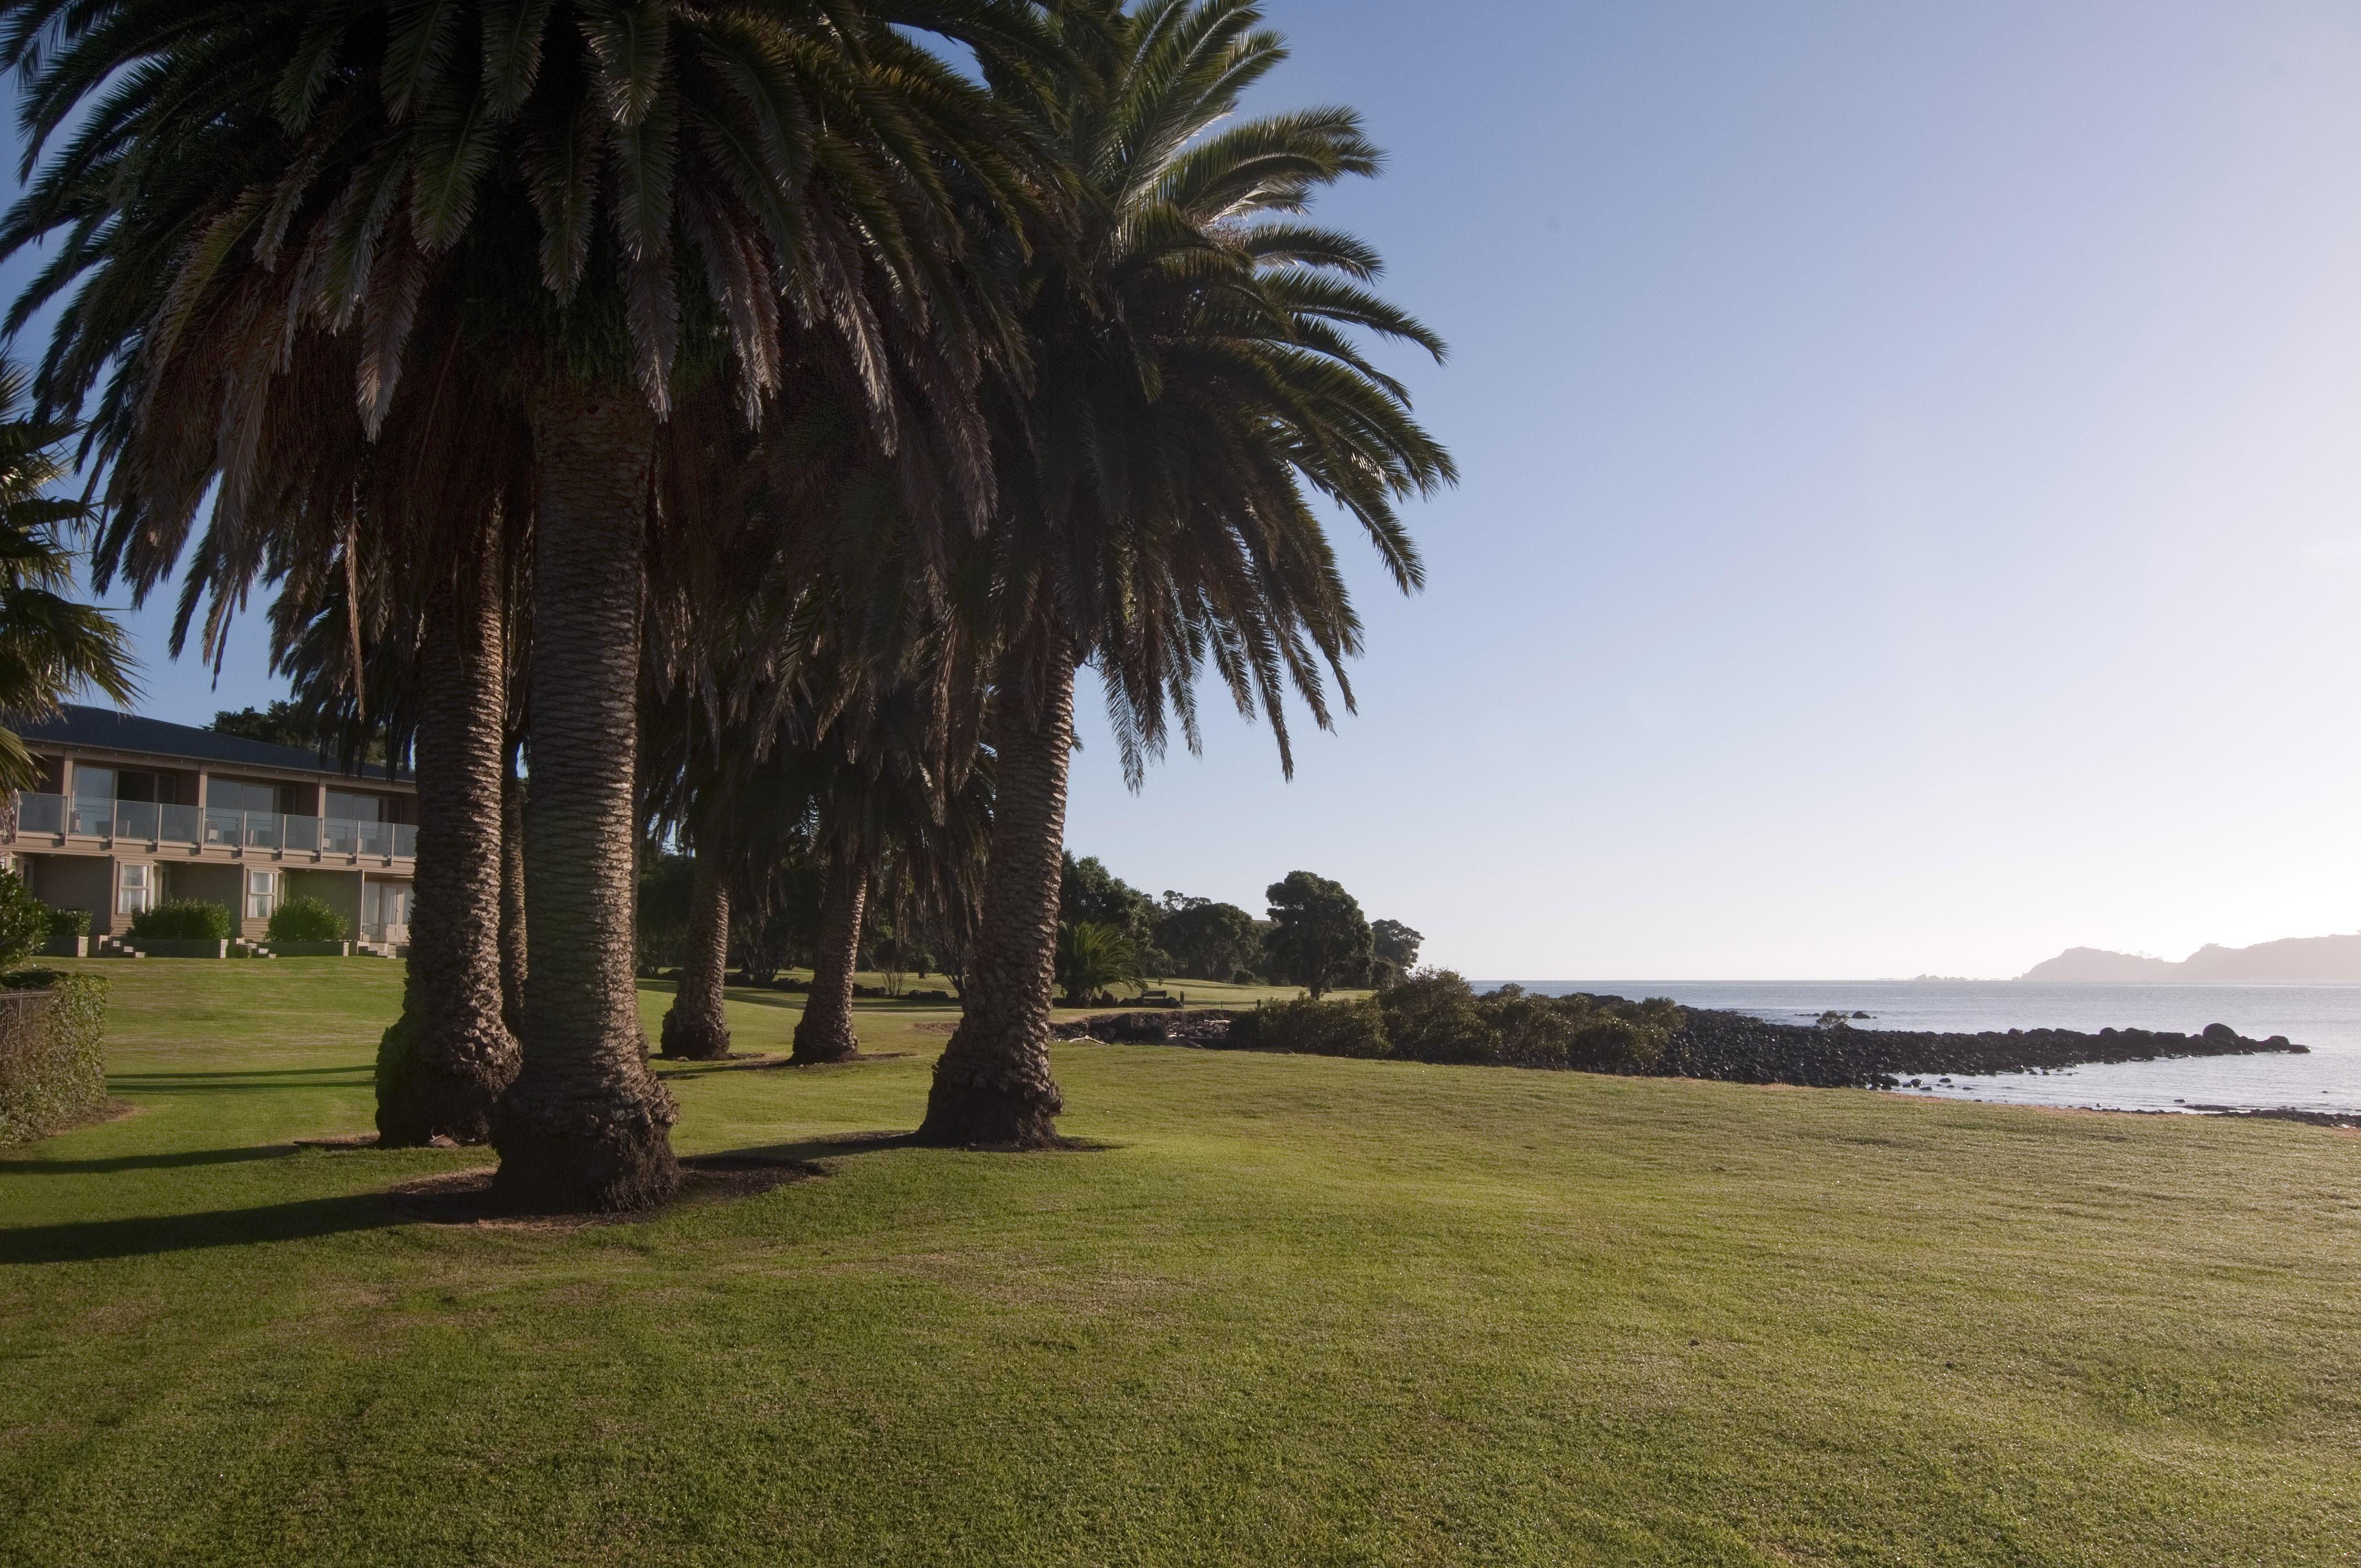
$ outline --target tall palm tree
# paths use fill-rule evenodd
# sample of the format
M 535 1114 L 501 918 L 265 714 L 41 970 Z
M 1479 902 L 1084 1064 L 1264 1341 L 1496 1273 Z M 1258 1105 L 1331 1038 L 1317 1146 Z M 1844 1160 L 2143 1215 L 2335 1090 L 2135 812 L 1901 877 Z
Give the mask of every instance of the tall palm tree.
M 993 806 L 993 771 L 988 755 L 947 755 L 921 691 L 906 687 L 889 694 L 860 730 L 832 733 L 812 758 L 817 842 L 826 853 L 828 868 L 813 983 L 794 1036 L 794 1059 L 806 1062 L 845 1061 L 859 1050 L 851 1007 L 861 934 L 873 900 L 890 889 L 900 894 L 893 912 L 898 923 L 915 915 L 964 922 L 980 894 Z
M 209 647 L 257 573 L 281 585 L 271 612 L 273 664 L 291 677 L 298 697 L 344 745 L 349 765 L 374 741 L 389 758 L 413 757 L 420 819 L 403 1009 L 379 1044 L 377 1119 L 381 1146 L 486 1141 L 497 1101 L 517 1076 L 521 1058 L 501 953 L 507 828 L 503 777 L 513 681 L 509 668 L 521 555 L 529 541 L 530 439 L 512 411 L 461 395 L 480 384 L 450 376 L 423 378 L 397 399 L 377 440 L 363 446 L 357 483 L 333 452 L 315 451 L 343 506 L 306 504 L 274 521 L 260 557 L 234 549 L 213 526 L 193 553 L 176 631 L 184 633 L 201 591 L 210 588 Z M 170 565 L 148 542 L 110 530 L 99 559 L 147 585 Z
M 1361 632 L 1311 496 L 1351 513 L 1406 592 L 1422 571 L 1394 505 L 1453 479 L 1450 458 L 1410 417 L 1406 389 L 1365 358 L 1351 328 L 1443 353 L 1433 334 L 1365 288 L 1378 262 L 1359 240 L 1299 221 L 1314 191 L 1345 176 L 1374 174 L 1380 160 L 1350 110 L 1318 109 L 1219 126 L 1284 54 L 1250 0 L 1065 0 L 1051 14 L 1085 69 L 1070 73 L 996 69 L 994 91 L 1058 148 L 1082 184 L 1079 240 L 1038 253 L 1025 313 L 1032 389 L 1002 409 L 995 448 L 1002 489 L 993 541 L 1001 648 L 994 718 L 998 786 L 983 919 L 963 1021 L 939 1061 L 921 1135 L 940 1143 L 1029 1146 L 1050 1140 L 1061 1102 L 1046 1055 L 1075 679 L 1083 663 L 1099 667 L 1131 782 L 1164 744 L 1170 714 L 1196 746 L 1193 681 L 1209 663 L 1245 714 L 1267 717 L 1291 772 L 1283 699 L 1291 687 L 1323 727 L 1330 722 L 1323 668 L 1351 705 L 1341 661 L 1358 651 Z
M 562 1209 L 628 1209 L 662 1199 L 675 1185 L 671 1097 L 645 1069 L 631 968 L 632 769 L 651 477 L 663 422 L 700 390 L 754 422 L 780 387 L 782 330 L 805 320 L 873 389 L 899 343 L 920 345 L 950 404 L 980 339 L 950 273 L 968 214 L 940 176 L 948 160 L 1010 213 L 1027 203 L 1023 140 L 964 79 L 899 28 L 905 24 L 960 38 L 987 58 L 1037 42 L 1018 0 L 557 0 L 411 5 L 387 0 L 12 0 L 0 5 L 0 60 L 24 76 L 28 170 L 60 141 L 0 236 L 0 255 L 59 232 L 58 254 L 17 304 L 15 321 L 71 287 L 40 377 L 49 407 L 77 408 L 104 374 L 95 422 L 107 503 L 138 530 L 180 538 L 209 495 L 215 529 L 238 541 L 275 456 L 357 424 L 375 438 L 400 389 L 451 341 L 467 350 L 461 373 L 505 387 L 530 428 L 535 523 L 525 883 L 530 905 L 522 1065 L 496 1117 L 500 1190 L 515 1202 Z M 413 345 L 421 323 L 453 323 Z
M 81 502 L 49 494 L 69 471 L 60 450 L 73 433 L 70 426 L 27 411 L 27 378 L 16 363 L 0 359 L 0 717 L 19 721 L 53 716 L 63 700 L 88 687 L 126 705 L 137 693 L 129 654 L 119 629 L 104 611 L 64 596 L 73 578 L 71 552 L 59 540 L 59 528 L 83 521 L 87 510 Z M 38 785 L 38 767 L 16 733 L 0 724 L 0 799 L 13 814 L 15 792 Z

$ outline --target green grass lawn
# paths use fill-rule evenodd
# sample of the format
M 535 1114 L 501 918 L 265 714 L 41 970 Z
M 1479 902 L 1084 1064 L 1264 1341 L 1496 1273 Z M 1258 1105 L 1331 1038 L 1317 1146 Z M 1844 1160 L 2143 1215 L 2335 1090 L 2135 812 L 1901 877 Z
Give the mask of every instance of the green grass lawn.
M 645 1223 L 560 1228 L 397 1223 L 378 1192 L 395 1181 L 485 1162 L 484 1152 L 299 1152 L 288 1139 L 368 1127 L 374 1037 L 398 1003 L 399 968 L 379 960 L 110 963 L 114 1091 L 139 1113 L 0 1155 L 0 1564 L 53 1563 L 2350 1563 L 2361 1561 L 2361 1138 L 2286 1124 L 2065 1114 L 1872 1095 L 1087 1044 L 1058 1052 L 1070 1133 L 1101 1148 L 1024 1157 L 825 1146 L 830 1135 L 915 1125 L 947 1013 L 880 1003 L 862 1014 L 865 1048 L 908 1056 L 816 1070 L 698 1070 L 676 1077 L 682 1151 L 807 1148 L 829 1174 L 749 1200 L 688 1205 Z M 731 1006 L 741 1050 L 785 1049 L 796 1014 L 785 996 L 748 992 Z

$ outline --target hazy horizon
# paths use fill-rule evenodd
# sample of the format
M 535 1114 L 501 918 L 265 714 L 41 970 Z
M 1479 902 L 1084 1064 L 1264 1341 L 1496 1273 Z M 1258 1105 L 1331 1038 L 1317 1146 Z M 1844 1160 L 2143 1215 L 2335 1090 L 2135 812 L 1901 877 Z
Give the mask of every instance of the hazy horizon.
M 2361 755 L 2351 724 L 2361 684 L 2361 15 L 2331 4 L 1638 6 L 1519 1 L 1462 6 L 1272 0 L 1269 17 L 1300 46 L 1263 104 L 1354 104 L 1393 158 L 1389 173 L 1320 207 L 1387 255 L 1389 292 L 1453 343 L 1445 369 L 1388 355 L 1466 472 L 1459 490 L 1408 517 L 1428 556 L 1430 590 L 1402 601 L 1356 539 L 1338 539 L 1367 622 L 1370 654 L 1351 671 L 1363 709 L 1334 736 L 1297 733 L 1298 778 L 1282 786 L 1269 738 L 1207 706 L 1207 756 L 1174 755 L 1129 796 L 1092 689 L 1068 840 L 1134 883 L 1259 905 L 1263 885 L 1302 867 L 1427 935 L 1426 956 L 1472 975 L 2009 978 L 2070 946 L 2164 954 L 2349 930 L 2361 924 L 2361 830 L 2346 800 Z M 258 604 L 237 630 L 222 677 L 162 655 L 170 595 L 132 620 L 148 666 L 147 713 L 190 722 L 270 697 Z

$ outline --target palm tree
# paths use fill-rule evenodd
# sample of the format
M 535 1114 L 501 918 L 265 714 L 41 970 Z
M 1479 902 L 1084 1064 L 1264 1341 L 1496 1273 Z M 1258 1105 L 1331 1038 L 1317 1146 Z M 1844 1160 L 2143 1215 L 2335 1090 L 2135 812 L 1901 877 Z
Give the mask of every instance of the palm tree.
M 71 601 L 60 592 L 72 583 L 72 555 L 58 538 L 58 528 L 86 517 L 83 505 L 48 493 L 68 472 L 59 449 L 72 433 L 71 427 L 27 411 L 27 378 L 16 363 L 0 359 L 0 715 L 20 721 L 53 716 L 64 699 L 93 687 L 120 705 L 137 696 L 130 658 L 119 628 L 101 609 Z M 39 769 L 17 734 L 0 725 L 0 795 L 13 814 L 16 791 L 38 787 Z
M 1142 959 L 1137 944 L 1116 927 L 1093 922 L 1078 922 L 1060 925 L 1055 957 L 1055 971 L 1058 983 L 1064 990 L 1069 1006 L 1088 1006 L 1094 996 L 1117 985 L 1138 986 L 1142 977 Z
M 632 764 L 651 480 L 664 421 L 700 400 L 757 422 L 781 385 L 785 335 L 827 342 L 883 419 L 897 407 L 879 381 L 897 352 L 919 353 L 948 406 L 981 353 L 972 296 L 951 276 L 973 190 L 1009 213 L 1027 208 L 1023 141 L 960 75 L 898 29 L 902 23 L 961 38 L 988 59 L 1035 44 L 1018 0 L 560 0 L 409 5 L 391 0 L 14 0 L 0 6 L 0 60 L 24 77 L 28 168 L 72 125 L 0 235 L 0 255 L 61 230 L 58 255 L 17 303 L 16 323 L 72 285 L 39 381 L 47 407 L 78 408 L 105 373 L 95 422 L 107 504 L 137 529 L 177 540 L 210 494 L 215 530 L 235 544 L 270 521 L 271 458 L 357 426 L 374 439 L 401 388 L 456 344 L 458 374 L 503 388 L 530 429 L 534 528 L 530 773 L 523 872 L 530 905 L 522 1066 L 494 1122 L 501 1193 L 532 1207 L 618 1210 L 658 1201 L 674 1188 L 671 1097 L 645 1069 L 631 970 Z M 953 160 L 970 184 L 956 197 L 940 170 Z
M 1083 185 L 1078 242 L 1038 253 L 1025 321 L 1033 389 L 1001 410 L 995 449 L 1003 491 L 993 539 L 1001 648 L 994 715 L 998 790 L 981 934 L 963 1021 L 939 1064 L 921 1136 L 941 1143 L 1031 1146 L 1051 1140 L 1060 1102 L 1046 1053 L 1076 669 L 1099 666 L 1130 780 L 1164 746 L 1170 712 L 1195 748 L 1194 677 L 1210 663 L 1244 714 L 1267 716 L 1291 772 L 1283 697 L 1291 687 L 1325 727 L 1324 666 L 1351 707 L 1341 662 L 1359 650 L 1360 630 L 1308 489 L 1353 515 L 1406 592 L 1422 572 L 1393 505 L 1452 479 L 1450 458 L 1410 417 L 1406 389 L 1366 359 L 1348 328 L 1443 352 L 1432 333 L 1364 288 L 1378 262 L 1359 240 L 1297 221 L 1317 187 L 1378 170 L 1378 156 L 1349 110 L 1319 109 L 1217 126 L 1284 52 L 1250 0 L 1070 0 L 1051 10 L 1082 71 L 996 71 L 994 90 L 1058 148 Z
M 184 635 L 201 590 L 211 589 L 206 641 L 213 647 L 256 571 L 281 585 L 271 612 L 273 659 L 326 733 L 341 737 L 349 766 L 374 742 L 389 757 L 413 756 L 420 819 L 403 1011 L 379 1043 L 377 1121 L 381 1146 L 416 1146 L 438 1138 L 484 1143 L 498 1100 L 518 1075 L 521 1056 L 501 951 L 508 845 L 503 779 L 512 694 L 511 625 L 529 521 L 530 439 L 513 415 L 457 395 L 426 396 L 400 395 L 376 441 L 360 448 L 359 483 L 327 452 L 315 454 L 351 510 L 305 504 L 274 523 L 260 560 L 225 547 L 219 526 L 207 529 L 188 576 L 177 632 Z M 142 541 L 110 529 L 100 560 L 148 585 L 171 565 Z
M 807 1062 L 845 1061 L 859 1052 L 851 1012 L 853 979 L 864 919 L 875 897 L 891 893 L 897 927 L 913 916 L 968 924 L 981 890 L 993 806 L 993 772 L 989 756 L 946 757 L 919 694 L 906 688 L 891 694 L 861 736 L 832 735 L 823 753 L 815 758 L 818 841 L 826 850 L 828 868 L 812 986 L 794 1036 L 794 1059 Z

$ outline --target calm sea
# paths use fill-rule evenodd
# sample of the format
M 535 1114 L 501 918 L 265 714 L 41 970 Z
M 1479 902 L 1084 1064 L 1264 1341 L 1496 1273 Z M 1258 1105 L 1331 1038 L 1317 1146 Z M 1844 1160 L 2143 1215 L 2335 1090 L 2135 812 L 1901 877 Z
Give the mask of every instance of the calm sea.
M 1960 1032 L 2050 1026 L 2092 1031 L 2110 1025 L 2195 1033 L 2218 1021 L 2252 1038 L 2280 1035 L 2311 1048 L 2310 1055 L 2272 1055 L 2094 1065 L 2047 1073 L 1960 1077 L 1926 1092 L 1996 1102 L 2134 1110 L 2298 1109 L 2361 1113 L 2361 984 L 2097 984 L 2011 981 L 1928 982 L 1693 982 L 1601 981 L 1575 982 L 1521 982 L 1535 992 L 1594 992 L 1633 997 L 1667 996 L 1686 1005 L 1740 1011 L 1779 1023 L 1814 1023 L 1825 1011 L 1867 1012 L 1853 1027 Z

